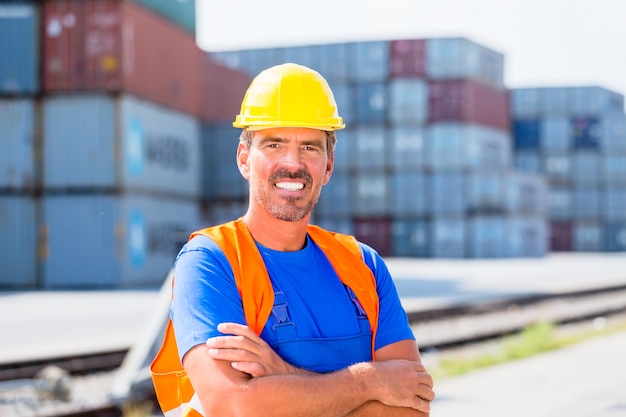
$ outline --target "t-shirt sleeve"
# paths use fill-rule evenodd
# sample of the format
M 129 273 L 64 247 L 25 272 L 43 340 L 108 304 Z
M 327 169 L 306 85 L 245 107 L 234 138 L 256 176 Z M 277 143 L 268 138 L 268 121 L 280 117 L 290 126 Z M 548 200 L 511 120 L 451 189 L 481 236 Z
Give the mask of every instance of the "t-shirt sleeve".
M 384 261 L 374 249 L 364 243 L 360 242 L 363 257 L 365 262 L 373 272 L 376 280 L 377 290 L 379 298 L 379 320 L 375 344 L 376 350 L 395 342 L 409 339 L 416 340 L 409 325 L 407 315 L 401 304 L 394 282 Z
M 205 343 L 207 339 L 221 334 L 217 329 L 218 324 L 224 322 L 233 322 L 245 324 L 245 319 L 241 300 L 231 267 L 221 248 L 211 239 L 205 236 L 196 236 L 185 245 L 178 254 L 175 264 L 174 275 L 173 299 L 170 315 L 172 320 L 181 362 L 186 353 L 194 346 Z

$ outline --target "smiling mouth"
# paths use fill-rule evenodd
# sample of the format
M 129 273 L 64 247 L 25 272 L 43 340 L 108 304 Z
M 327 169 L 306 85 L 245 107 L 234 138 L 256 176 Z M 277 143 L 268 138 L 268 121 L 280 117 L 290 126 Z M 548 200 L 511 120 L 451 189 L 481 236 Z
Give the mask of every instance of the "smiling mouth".
M 274 185 L 278 188 L 290 191 L 297 191 L 301 190 L 305 187 L 303 183 L 291 182 L 279 182 Z

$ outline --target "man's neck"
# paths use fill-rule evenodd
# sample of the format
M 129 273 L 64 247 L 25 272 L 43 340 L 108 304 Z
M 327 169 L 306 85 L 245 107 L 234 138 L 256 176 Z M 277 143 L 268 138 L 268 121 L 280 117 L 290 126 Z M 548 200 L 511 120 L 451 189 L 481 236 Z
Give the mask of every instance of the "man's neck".
M 306 216 L 303 220 L 293 222 L 280 220 L 266 213 L 255 213 L 249 210 L 243 217 L 244 224 L 245 224 L 256 242 L 270 249 L 280 251 L 296 251 L 301 249 L 305 246 L 308 222 L 310 216 Z

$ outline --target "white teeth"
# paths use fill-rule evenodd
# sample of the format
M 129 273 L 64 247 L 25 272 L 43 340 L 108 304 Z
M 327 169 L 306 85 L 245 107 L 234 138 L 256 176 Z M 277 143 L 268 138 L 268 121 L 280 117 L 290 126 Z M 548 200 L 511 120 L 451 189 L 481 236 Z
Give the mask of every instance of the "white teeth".
M 276 187 L 283 189 L 294 191 L 303 189 L 304 188 L 304 184 L 300 183 L 286 182 L 279 182 L 281 183 L 276 183 Z

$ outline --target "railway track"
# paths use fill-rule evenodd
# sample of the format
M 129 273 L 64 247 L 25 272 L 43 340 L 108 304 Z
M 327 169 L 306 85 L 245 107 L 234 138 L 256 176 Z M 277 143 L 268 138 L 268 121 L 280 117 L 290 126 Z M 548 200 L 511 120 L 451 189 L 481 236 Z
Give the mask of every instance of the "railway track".
M 549 321 L 557 325 L 626 313 L 626 285 L 616 287 L 551 295 L 532 295 L 511 300 L 471 305 L 461 305 L 438 310 L 409 313 L 409 320 L 422 350 L 436 349 L 440 351 L 497 338 L 520 331 L 527 326 L 538 321 Z M 19 417 L 120 417 L 124 415 L 121 404 L 101 394 L 110 388 L 112 379 L 128 354 L 127 349 L 111 352 L 104 352 L 87 355 L 51 358 L 33 361 L 0 365 L 0 415 Z M 46 407 L 48 411 L 37 413 L 12 414 L 3 409 L 8 402 L 2 400 L 2 395 L 11 395 L 11 390 L 21 386 L 23 396 L 25 387 L 31 386 L 35 392 L 37 388 L 37 376 L 43 369 L 54 367 L 65 371 L 76 388 L 89 384 L 89 378 L 97 374 L 101 381 L 98 390 L 101 399 L 71 407 L 71 398 L 56 402 L 64 403 L 55 410 L 54 406 Z M 147 397 L 144 389 L 141 397 L 132 400 L 154 403 L 154 397 Z M 40 392 L 35 394 L 40 401 L 42 397 Z

